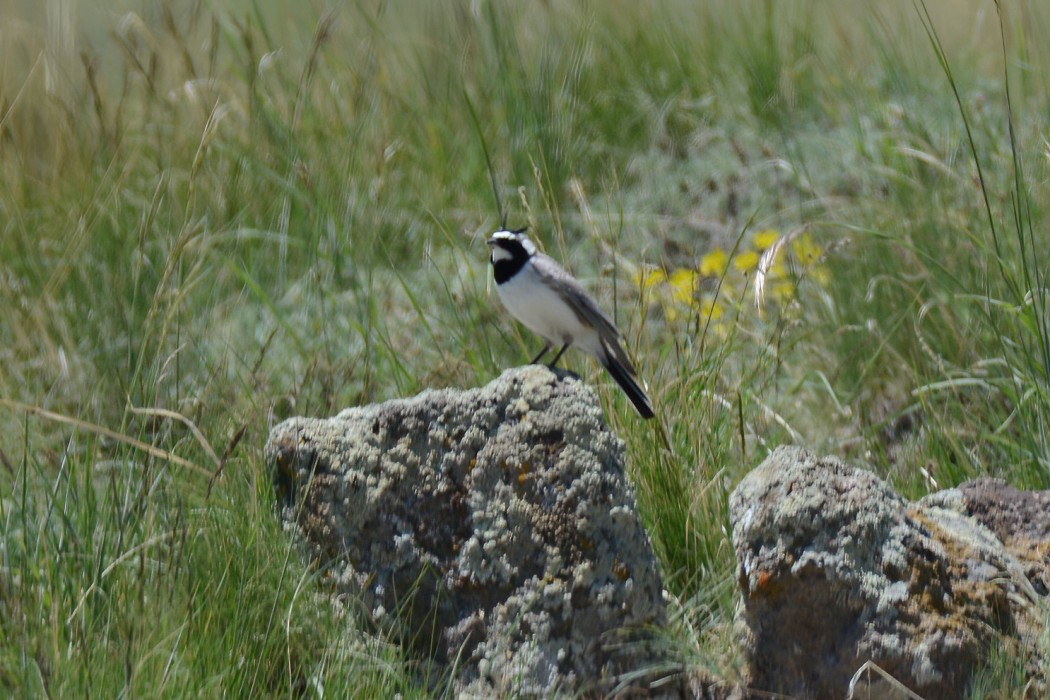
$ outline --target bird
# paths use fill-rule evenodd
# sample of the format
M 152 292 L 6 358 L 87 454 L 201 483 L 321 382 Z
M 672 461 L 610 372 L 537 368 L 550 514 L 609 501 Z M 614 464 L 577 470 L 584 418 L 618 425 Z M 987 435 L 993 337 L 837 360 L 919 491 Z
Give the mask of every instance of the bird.
M 525 326 L 543 338 L 544 346 L 530 364 L 537 364 L 554 346 L 561 345 L 549 367 L 553 368 L 568 348 L 573 346 L 597 359 L 622 389 L 644 419 L 654 417 L 653 405 L 638 380 L 636 371 L 620 343 L 620 335 L 614 324 L 577 280 L 552 258 L 540 252 L 525 233 L 526 229 L 496 231 L 486 241 L 491 250 L 490 261 L 499 297 L 510 314 Z

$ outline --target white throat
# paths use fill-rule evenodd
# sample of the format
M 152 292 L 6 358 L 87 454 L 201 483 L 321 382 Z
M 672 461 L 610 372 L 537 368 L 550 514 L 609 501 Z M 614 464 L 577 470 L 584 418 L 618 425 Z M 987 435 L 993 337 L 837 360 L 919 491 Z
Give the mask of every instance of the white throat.
M 510 252 L 499 246 L 494 246 L 491 252 L 491 259 L 494 264 L 501 261 L 510 259 L 513 257 Z

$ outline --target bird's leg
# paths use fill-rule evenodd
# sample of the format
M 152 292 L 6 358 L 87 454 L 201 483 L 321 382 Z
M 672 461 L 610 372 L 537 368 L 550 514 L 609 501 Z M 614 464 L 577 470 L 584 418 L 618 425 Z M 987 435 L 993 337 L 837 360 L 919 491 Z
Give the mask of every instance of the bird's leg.
M 567 349 L 570 345 L 570 343 L 565 343 L 558 352 L 554 359 L 548 366 L 549 368 L 554 369 L 557 362 Z
M 533 358 L 529 364 L 537 364 L 543 356 L 547 354 L 551 347 L 551 343 L 545 343 L 543 347 L 539 353 Z

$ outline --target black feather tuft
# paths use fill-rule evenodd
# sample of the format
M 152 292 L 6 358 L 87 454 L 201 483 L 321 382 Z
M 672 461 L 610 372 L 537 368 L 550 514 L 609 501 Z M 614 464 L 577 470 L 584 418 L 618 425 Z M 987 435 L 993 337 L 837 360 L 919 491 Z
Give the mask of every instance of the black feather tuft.
M 613 378 L 623 390 L 643 418 L 648 419 L 654 417 L 654 410 L 650 400 L 630 372 L 620 363 L 616 359 L 607 357 L 603 365 Z

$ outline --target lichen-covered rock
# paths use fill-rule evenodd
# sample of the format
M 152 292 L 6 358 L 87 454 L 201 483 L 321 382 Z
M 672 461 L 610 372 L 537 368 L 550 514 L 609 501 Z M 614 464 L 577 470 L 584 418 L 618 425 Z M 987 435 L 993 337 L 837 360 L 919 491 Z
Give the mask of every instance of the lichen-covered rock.
M 816 458 L 799 448 L 780 448 L 738 485 L 729 502 L 742 599 L 736 622 L 749 666 L 750 687 L 799 697 L 844 698 L 852 675 L 869 660 L 927 700 L 962 697 L 973 672 L 981 666 L 993 644 L 1022 643 L 1017 624 L 1027 613 L 1034 592 L 1023 568 L 991 530 L 963 513 L 933 501 L 909 503 L 871 473 L 847 466 L 835 458 Z
M 1027 577 L 1038 595 L 1045 596 L 1050 592 L 1050 491 L 1022 491 L 1000 479 L 983 477 L 962 484 L 955 488 L 932 494 L 922 501 L 931 505 L 938 505 L 971 517 L 992 531 L 1009 551 L 1025 568 Z
M 330 419 L 293 418 L 273 428 L 266 448 L 286 520 L 305 537 L 317 559 L 329 567 L 336 586 L 362 603 L 366 618 L 442 669 L 452 669 L 462 694 L 490 697 L 497 695 L 606 694 L 624 688 L 644 689 L 660 655 L 646 639 L 667 619 L 661 581 L 653 551 L 635 509 L 633 493 L 623 469 L 624 445 L 606 428 L 594 394 L 579 381 L 536 365 L 508 371 L 482 389 L 427 391 L 414 398 L 347 410 Z

